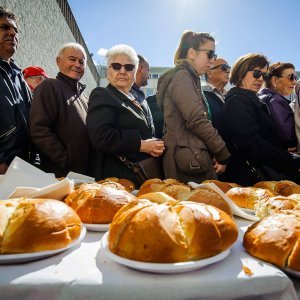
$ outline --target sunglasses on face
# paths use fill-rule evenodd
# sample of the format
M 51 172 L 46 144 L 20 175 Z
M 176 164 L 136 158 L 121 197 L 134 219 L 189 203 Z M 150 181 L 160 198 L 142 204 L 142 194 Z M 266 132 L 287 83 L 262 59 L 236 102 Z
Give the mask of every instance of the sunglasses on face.
M 253 72 L 253 77 L 256 79 L 258 79 L 262 76 L 264 80 L 267 76 L 267 73 L 265 72 L 263 72 L 259 70 L 249 70 Z
M 285 78 L 291 81 L 297 81 L 298 79 L 297 75 L 293 73 L 291 74 L 290 74 L 286 76 L 279 76 L 277 77 Z
M 222 65 L 218 65 L 214 67 L 210 68 L 210 70 L 213 70 L 219 68 L 224 72 L 229 72 L 231 68 L 229 65 L 225 64 L 220 64 Z
M 119 63 L 111 63 L 110 67 L 111 67 L 116 71 L 120 71 L 123 66 L 127 72 L 130 72 L 134 70 L 135 66 L 134 64 L 125 64 L 123 65 Z
M 199 51 L 203 51 L 207 52 L 207 56 L 209 60 L 213 59 L 215 60 L 217 59 L 217 55 L 214 50 L 204 49 L 195 49 L 193 50 Z

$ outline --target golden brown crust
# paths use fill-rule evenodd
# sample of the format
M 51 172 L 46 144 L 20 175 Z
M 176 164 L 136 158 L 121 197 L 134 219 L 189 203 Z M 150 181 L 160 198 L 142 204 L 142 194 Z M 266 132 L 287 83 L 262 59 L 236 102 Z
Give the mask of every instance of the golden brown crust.
M 111 182 L 110 183 L 114 182 L 119 184 L 119 185 L 116 185 L 116 188 L 120 189 L 119 186 L 120 185 L 123 187 L 125 188 L 125 190 L 131 193 L 134 189 L 135 191 L 135 186 L 133 182 L 127 179 L 122 179 L 115 177 L 109 177 L 105 179 L 97 181 L 97 183 L 103 184 L 107 185 L 107 182 Z M 112 184 L 110 185 L 113 187 L 115 187 Z
M 238 233 L 237 226 L 229 216 L 224 212 L 212 206 L 188 201 L 183 201 L 173 206 L 169 203 L 157 204 L 144 199 L 140 199 L 130 203 L 119 210 L 110 226 L 109 237 L 109 247 L 112 252 L 123 257 L 139 261 L 163 263 L 169 263 L 200 259 L 210 257 L 228 249 L 236 240 Z
M 124 205 L 137 198 L 135 196 L 122 189 L 116 189 L 112 187 L 100 184 L 94 183 L 92 184 L 84 184 L 78 189 L 71 193 L 64 201 L 75 210 L 78 214 L 82 221 L 82 222 L 90 224 L 106 224 L 111 222 L 114 216 L 119 209 Z
M 243 244 L 246 250 L 252 255 L 258 258 L 274 264 L 282 268 L 287 267 L 300 271 L 300 249 L 299 245 L 300 229 L 300 210 L 285 210 L 266 217 L 250 226 L 244 235 Z
M 274 194 L 268 190 L 252 187 L 236 187 L 231 189 L 225 194 L 231 199 L 231 200 L 235 202 L 238 206 L 243 208 L 254 209 L 254 206 L 255 202 L 261 200 L 261 199 L 270 197 L 274 196 Z
M 291 210 L 296 208 L 299 203 L 297 200 L 290 198 L 282 196 L 277 196 L 273 197 L 262 199 L 256 202 L 255 207 L 255 213 L 258 217 L 262 218 L 272 214 L 276 212 L 278 212 L 282 210 Z
M 59 249 L 68 246 L 71 242 L 79 237 L 81 230 L 81 221 L 77 214 L 63 202 L 57 200 L 47 199 L 35 199 L 22 198 L 18 199 L 12 199 L 6 202 L 0 202 L 0 216 L 6 215 L 10 219 L 1 218 L 0 222 L 5 223 L 0 233 L 0 251 L 2 254 L 13 253 L 26 253 Z M 9 213 L 7 214 L 8 209 Z
M 284 196 L 288 196 L 292 194 L 295 194 L 300 193 L 300 186 L 298 185 L 294 182 L 287 180 L 283 180 L 279 181 L 275 184 L 274 191 L 279 194 Z
M 197 188 L 189 193 L 185 198 L 185 200 L 190 201 L 212 205 L 222 210 L 232 217 L 232 212 L 230 207 L 228 203 L 217 193 L 215 191 L 204 188 Z
M 258 181 L 255 185 L 254 183 L 254 187 L 259 188 L 261 188 L 266 189 L 270 191 L 274 194 L 277 194 L 277 192 L 275 192 L 275 186 L 277 183 L 277 181 L 263 181 L 259 182 Z

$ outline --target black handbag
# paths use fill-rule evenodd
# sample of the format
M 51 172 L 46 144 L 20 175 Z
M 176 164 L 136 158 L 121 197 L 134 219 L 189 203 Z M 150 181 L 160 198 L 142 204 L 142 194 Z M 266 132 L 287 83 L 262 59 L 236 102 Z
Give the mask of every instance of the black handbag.
M 159 158 L 151 157 L 145 159 L 137 162 L 132 162 L 125 157 L 121 156 L 117 157 L 130 169 L 134 172 L 138 180 L 141 184 L 147 180 L 150 179 L 155 178 L 164 179 L 164 176 L 161 161 Z

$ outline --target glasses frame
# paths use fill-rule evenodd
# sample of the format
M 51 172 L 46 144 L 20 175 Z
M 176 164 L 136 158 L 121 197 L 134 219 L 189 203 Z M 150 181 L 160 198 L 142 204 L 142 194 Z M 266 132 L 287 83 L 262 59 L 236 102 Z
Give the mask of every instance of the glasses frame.
M 298 81 L 298 78 L 296 74 L 292 73 L 292 74 L 287 75 L 289 76 L 285 76 L 279 75 L 281 76 L 277 76 L 275 77 L 281 78 L 285 78 L 292 82 L 294 81 Z
M 113 70 L 118 71 L 120 71 L 122 68 L 123 66 L 124 68 L 126 71 L 126 72 L 130 72 L 134 71 L 135 67 L 135 65 L 133 64 L 123 64 L 125 65 L 118 63 L 111 63 L 110 66 Z
M 209 60 L 213 59 L 215 60 L 217 59 L 217 55 L 214 50 L 208 49 L 199 49 L 193 48 L 194 50 L 198 51 L 202 52 L 200 51 L 205 51 L 207 52 L 207 56 Z
M 227 72 L 229 71 L 230 73 L 231 67 L 229 65 L 225 64 L 221 64 L 219 65 L 218 65 L 209 69 L 209 70 L 213 70 L 218 68 L 221 67 L 221 69 L 223 72 Z

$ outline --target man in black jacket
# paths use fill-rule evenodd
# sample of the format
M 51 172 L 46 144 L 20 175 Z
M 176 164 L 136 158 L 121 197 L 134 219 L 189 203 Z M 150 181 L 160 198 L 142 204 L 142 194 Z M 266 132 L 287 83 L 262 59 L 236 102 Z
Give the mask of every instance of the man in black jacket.
M 18 156 L 26 160 L 30 159 L 29 158 L 30 142 L 28 124 L 29 110 L 31 102 L 31 94 L 24 80 L 21 70 L 14 61 L 12 57 L 16 51 L 18 44 L 18 29 L 15 14 L 0 6 L 0 174 L 4 174 L 14 157 Z
M 224 104 L 224 100 L 226 92 L 225 87 L 229 80 L 230 67 L 227 62 L 227 61 L 222 58 L 217 58 L 209 70 L 205 75 L 207 83 L 203 85 L 203 91 L 206 98 L 209 104 L 212 116 L 212 122 L 213 126 L 217 129 L 222 137 L 222 108 Z

